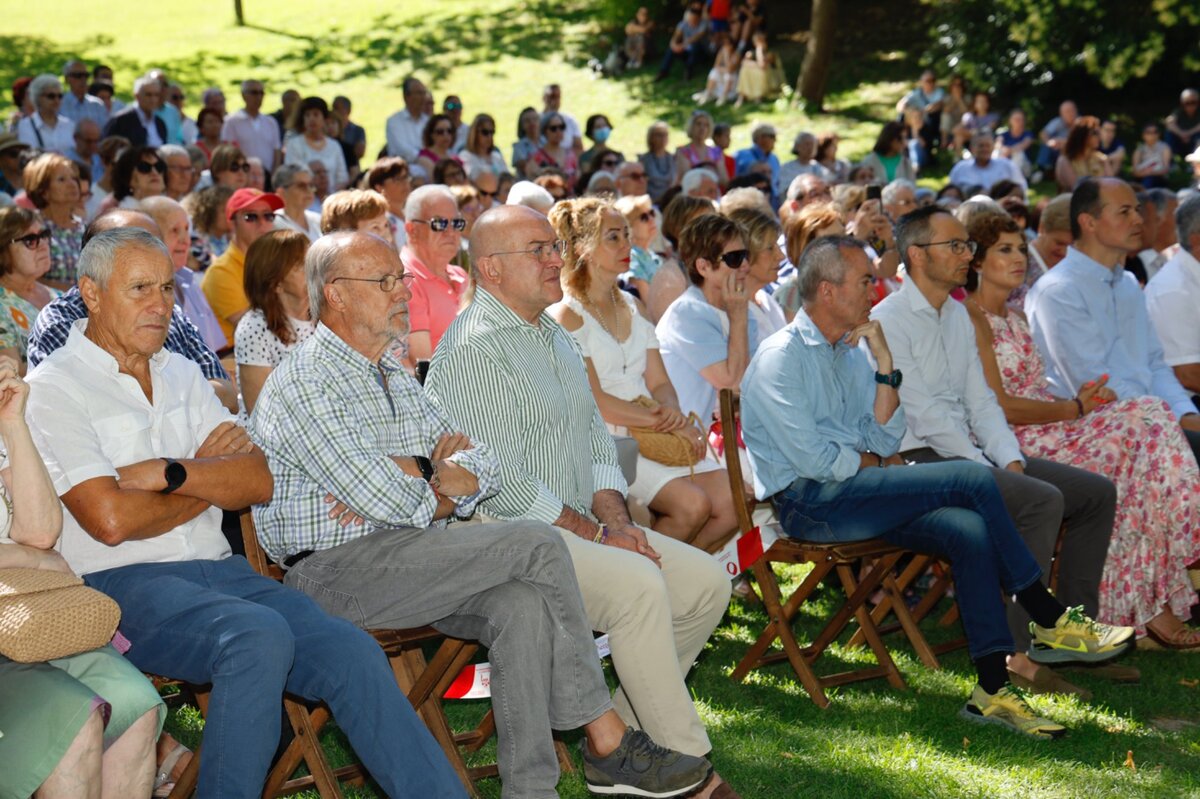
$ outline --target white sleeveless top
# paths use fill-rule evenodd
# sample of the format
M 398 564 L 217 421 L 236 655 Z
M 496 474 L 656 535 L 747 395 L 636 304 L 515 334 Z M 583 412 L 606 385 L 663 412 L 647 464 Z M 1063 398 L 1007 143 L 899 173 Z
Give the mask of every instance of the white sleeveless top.
M 579 315 L 583 321 L 582 327 L 572 333 L 585 357 L 590 358 L 595 368 L 602 388 L 606 393 L 623 400 L 632 400 L 639 396 L 649 396 L 645 375 L 648 349 L 659 349 L 659 344 L 653 325 L 639 313 L 633 299 L 624 292 L 618 292 L 625 302 L 632 316 L 631 332 L 623 342 L 619 342 L 603 328 L 584 303 L 568 295 L 565 299 L 565 305 Z

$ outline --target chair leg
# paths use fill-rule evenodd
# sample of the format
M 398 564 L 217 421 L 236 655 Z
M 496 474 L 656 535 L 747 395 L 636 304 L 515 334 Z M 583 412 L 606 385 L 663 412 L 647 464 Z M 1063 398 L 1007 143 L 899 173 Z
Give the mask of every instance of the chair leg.
M 444 752 L 467 792 L 472 797 L 478 797 L 477 792 L 442 709 L 440 695 L 431 695 L 418 706 L 413 705 Z M 422 676 L 428 672 L 425 659 L 418 646 L 404 650 L 401 654 L 391 657 L 392 668 L 401 689 L 407 696 L 412 696 Z
M 853 571 L 848 564 L 839 566 L 838 573 L 846 593 L 852 595 L 846 605 L 853 605 L 854 614 L 889 683 L 896 688 L 904 690 L 907 686 L 884 643 L 876 626 L 865 606 L 866 597 L 881 583 L 884 575 L 890 572 L 895 560 L 891 556 L 880 558 L 869 572 L 865 580 L 856 586 Z
M 322 748 L 307 708 L 299 702 L 285 697 L 284 706 L 297 740 L 300 744 L 300 751 L 322 799 L 343 799 L 342 791 Z

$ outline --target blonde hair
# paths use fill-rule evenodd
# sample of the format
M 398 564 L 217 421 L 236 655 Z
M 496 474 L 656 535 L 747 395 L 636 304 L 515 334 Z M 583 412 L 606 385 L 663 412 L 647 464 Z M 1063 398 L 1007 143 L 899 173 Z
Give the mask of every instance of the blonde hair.
M 778 240 L 781 230 L 779 223 L 774 216 L 756 208 L 741 207 L 723 215 L 735 222 L 741 227 L 745 239 L 745 243 L 750 255 L 750 259 L 754 260 L 759 254 L 770 249 Z
M 805 206 L 801 211 L 789 218 L 784 227 L 786 253 L 792 264 L 798 264 L 805 249 L 816 237 L 817 232 L 826 227 L 842 221 L 842 214 L 834 203 L 819 203 Z
M 585 197 L 576 199 L 560 201 L 549 213 L 549 220 L 559 238 L 566 242 L 566 250 L 563 255 L 562 285 L 568 293 L 577 298 L 585 297 L 591 280 L 588 271 L 588 256 L 595 250 L 600 238 L 604 213 L 609 210 L 619 214 L 611 200 L 599 197 Z
M 381 193 L 369 190 L 347 190 L 336 192 L 324 200 L 321 217 L 321 230 L 324 235 L 339 230 L 356 230 L 358 223 L 386 214 L 389 210 L 389 205 Z

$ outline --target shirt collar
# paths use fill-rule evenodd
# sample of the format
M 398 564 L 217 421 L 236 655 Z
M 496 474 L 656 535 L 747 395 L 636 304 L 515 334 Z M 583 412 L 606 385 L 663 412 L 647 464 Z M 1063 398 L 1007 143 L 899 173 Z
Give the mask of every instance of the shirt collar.
M 797 312 L 792 322 L 797 336 L 808 346 L 815 347 L 824 347 L 836 350 L 839 346 L 845 349 L 846 345 L 844 338 L 831 345 L 827 338 L 819 329 L 805 310 L 801 308 Z
M 1084 277 L 1115 286 L 1123 279 L 1125 271 L 1123 265 L 1119 263 L 1111 270 L 1072 246 L 1068 248 L 1064 261 L 1060 266 L 1066 265 Z
M 928 313 L 937 317 L 941 315 L 931 304 L 917 285 L 915 281 L 911 279 L 907 279 L 902 282 L 899 294 L 906 299 L 911 310 L 917 313 Z
M 484 288 L 477 286 L 473 302 L 479 306 L 479 313 L 490 321 L 498 329 L 517 328 L 543 332 L 548 336 L 558 324 L 544 311 L 540 314 L 537 327 L 520 316 Z
M 85 334 L 89 319 L 84 317 L 73 322 L 64 348 L 84 363 L 100 372 L 116 375 L 120 373 L 119 365 L 113 355 L 93 342 Z M 160 349 L 150 357 L 151 370 L 161 372 L 170 357 L 165 347 Z
M 406 245 L 401 250 L 401 259 L 406 271 L 412 271 L 425 280 L 444 280 L 424 264 L 410 247 Z M 453 264 L 447 264 L 447 276 L 443 282 L 458 283 L 465 283 L 466 279 L 460 268 Z
M 391 373 L 401 368 L 400 364 L 390 349 L 384 351 L 377 364 L 371 361 L 354 349 L 339 336 L 319 321 L 310 339 L 311 345 L 330 362 L 348 369 L 362 372 L 370 375 L 373 379 L 379 368 L 386 373 Z

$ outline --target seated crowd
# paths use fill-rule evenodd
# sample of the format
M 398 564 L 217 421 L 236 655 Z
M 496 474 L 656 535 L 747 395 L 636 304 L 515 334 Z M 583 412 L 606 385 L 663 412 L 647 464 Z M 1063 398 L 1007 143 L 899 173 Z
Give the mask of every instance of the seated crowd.
M 369 629 L 425 627 L 487 646 L 504 796 L 552 797 L 560 775 L 552 731 L 583 728 L 584 781 L 593 793 L 735 798 L 687 685 L 688 674 L 728 608 L 732 583 L 715 556 L 737 534 L 736 491 L 767 503 L 784 535 L 814 543 L 881 539 L 949 561 L 977 683 L 960 715 L 1041 739 L 1067 733 L 1032 707 L 1027 693 L 1090 693 L 1069 681 L 1070 667 L 1136 682 L 1137 670 L 1110 662 L 1137 646 L 1200 650 L 1200 632 L 1190 626 L 1200 572 L 1200 193 L 1165 189 L 1177 157 L 1200 163 L 1196 91 L 1127 158 L 1113 130 L 1067 101 L 1037 138 L 1015 110 L 1002 130 L 989 98 L 925 73 L 859 165 L 839 159 L 837 135 L 796 134 L 790 163 L 779 162 L 774 126 L 753 124 L 748 147 L 729 154 L 731 129 L 697 108 L 676 151 L 664 122 L 647 131 L 647 152 L 630 159 L 608 146 L 614 120 L 594 113 L 580 127 L 555 83 L 519 115 L 511 160 L 497 146 L 494 116 L 464 120 L 462 100 L 447 94 L 438 112 L 425 84 L 411 76 L 373 163 L 349 101 L 284 93 L 277 113 L 263 113 L 264 84 L 243 81 L 244 109 L 226 114 L 224 94 L 209 88 L 196 121 L 183 114 L 184 90 L 157 69 L 135 80 L 130 105 L 114 98 L 111 69 L 71 63 L 28 84 L 26 110 L 0 149 L 0 440 L 4 441 L 0 564 L 73 572 L 120 604 L 124 655 L 111 646 L 27 669 L 0 656 L 0 729 L 27 742 L 0 750 L 0 775 L 17 775 L 13 796 L 68 796 L 82 782 L 97 796 L 146 796 L 176 779 L 191 755 L 161 731 L 166 710 L 140 671 L 212 686 L 199 765 L 199 796 L 259 796 L 280 737 L 282 693 L 326 703 L 364 766 L 388 796 L 464 796 L 464 786 L 398 686 Z M 761 3 L 749 0 L 721 20 L 695 1 L 672 36 L 659 75 L 716 56 L 701 102 L 761 98 L 774 79 Z M 721 389 L 740 391 L 747 485 L 734 485 L 709 440 Z M 250 507 L 262 550 L 286 572 L 282 584 L 254 572 L 223 531 L 224 515 Z M 913 181 L 938 149 L 956 154 L 949 181 L 937 194 Z M 652 57 L 652 25 L 642 11 L 627 29 L 630 62 Z M 607 688 L 592 633 L 606 632 L 619 688 Z M 635 442 L 645 433 L 673 440 L 685 466 Z M 1064 193 L 1032 206 L 1027 191 L 1051 172 Z

